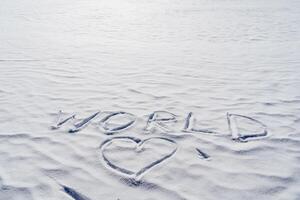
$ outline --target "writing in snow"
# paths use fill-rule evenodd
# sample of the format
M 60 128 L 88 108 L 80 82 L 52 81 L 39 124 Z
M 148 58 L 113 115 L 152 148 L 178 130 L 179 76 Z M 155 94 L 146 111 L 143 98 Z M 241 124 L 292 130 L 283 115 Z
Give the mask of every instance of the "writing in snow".
M 67 132 L 71 133 L 75 133 L 80 131 L 88 126 L 92 121 L 96 121 L 100 128 L 103 130 L 104 134 L 111 135 L 119 133 L 124 131 L 132 127 L 136 123 L 137 119 L 136 115 L 126 112 L 121 111 L 115 112 L 103 112 L 99 111 L 83 119 L 76 120 L 76 114 L 69 115 L 65 114 L 61 111 L 59 111 L 57 119 L 55 123 L 51 128 L 54 130 L 58 129 L 66 124 L 71 122 L 73 127 Z M 263 123 L 253 118 L 243 115 L 227 113 L 226 117 L 228 126 L 232 139 L 238 141 L 247 141 L 250 139 L 255 139 L 268 136 L 267 126 Z M 170 122 L 177 122 L 177 116 L 171 112 L 165 111 L 155 111 L 146 117 L 147 118 L 144 130 L 146 132 L 150 132 L 154 128 L 159 128 L 166 132 L 174 132 L 174 130 L 170 130 L 166 124 Z M 193 113 L 189 112 L 183 123 L 181 131 L 184 132 L 195 133 L 218 134 L 222 134 L 210 129 L 200 129 L 194 127 L 195 118 Z M 246 120 L 250 123 L 254 124 L 258 127 L 255 132 L 240 132 L 240 126 L 238 123 L 238 118 Z M 112 126 L 107 124 L 116 116 L 121 117 L 128 120 L 126 122 L 110 127 Z M 101 113 L 101 117 L 99 117 Z

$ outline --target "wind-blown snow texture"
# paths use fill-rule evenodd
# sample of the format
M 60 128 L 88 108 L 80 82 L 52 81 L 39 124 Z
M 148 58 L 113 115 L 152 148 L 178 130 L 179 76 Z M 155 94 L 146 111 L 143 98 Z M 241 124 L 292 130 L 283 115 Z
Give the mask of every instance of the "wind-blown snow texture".
M 71 0 L 0 0 L 0 200 L 61 200 L 65 199 L 118 200 L 174 200 L 178 199 L 197 200 L 269 199 L 292 200 L 300 199 L 300 37 L 300 1 L 296 0 L 186 0 Z M 117 166 L 136 171 L 148 164 L 167 155 L 173 155 L 146 172 L 138 183 L 115 172 L 102 162 L 100 144 L 115 135 L 105 135 L 94 119 L 87 127 L 76 133 L 68 133 L 72 122 L 66 123 L 56 130 L 50 129 L 60 109 L 70 115 L 76 113 L 76 122 L 99 111 L 124 111 L 136 115 L 137 121 L 127 130 L 116 135 L 143 139 L 151 137 L 165 137 L 175 141 L 178 147 L 176 153 L 169 154 L 173 148 L 167 144 L 158 141 L 146 142 L 142 151 L 130 151 L 133 143 L 112 143 L 106 150 L 106 156 Z M 265 123 L 271 136 L 244 143 L 231 140 L 226 119 L 227 112 L 249 116 Z M 178 118 L 177 123 L 169 126 L 176 131 L 168 133 L 158 129 L 145 132 L 148 115 L 157 110 L 166 110 L 175 114 Z M 208 129 L 222 134 L 182 132 L 184 121 L 190 111 L 196 119 L 195 130 Z M 117 115 L 113 120 L 121 125 L 129 121 Z

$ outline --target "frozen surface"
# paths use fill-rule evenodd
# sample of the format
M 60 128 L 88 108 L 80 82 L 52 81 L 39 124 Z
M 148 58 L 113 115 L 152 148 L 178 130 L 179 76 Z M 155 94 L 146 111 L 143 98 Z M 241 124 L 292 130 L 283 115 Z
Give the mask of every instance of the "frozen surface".
M 0 0 L 0 200 L 62 200 L 66 199 L 85 200 L 177 200 L 206 200 L 261 199 L 300 200 L 300 1 L 296 0 L 158 0 Z M 138 118 L 131 128 L 116 135 L 134 137 L 143 140 L 149 137 L 166 137 L 177 143 L 178 148 L 176 153 L 144 174 L 141 183 L 135 184 L 106 166 L 101 158 L 100 143 L 114 136 L 104 134 L 94 120 L 82 131 L 72 134 L 68 132 L 72 123 L 67 123 L 57 130 L 50 129 L 60 109 L 69 114 L 76 113 L 77 120 L 85 118 L 99 111 L 125 111 L 133 114 Z M 160 140 L 144 143 L 145 151 L 136 151 L 134 142 L 113 142 L 106 151 L 112 163 L 136 170 L 170 153 L 174 148 Z M 227 112 L 249 116 L 264 123 L 268 127 L 269 137 L 243 143 L 231 140 L 226 119 Z M 168 125 L 174 132 L 166 133 L 162 128 L 144 132 L 148 115 L 157 110 L 166 110 L 177 115 L 178 122 Z M 190 111 L 196 119 L 195 128 L 212 130 L 221 134 L 183 133 L 184 120 Z M 111 127 L 129 122 L 120 116 L 114 116 L 106 126 Z

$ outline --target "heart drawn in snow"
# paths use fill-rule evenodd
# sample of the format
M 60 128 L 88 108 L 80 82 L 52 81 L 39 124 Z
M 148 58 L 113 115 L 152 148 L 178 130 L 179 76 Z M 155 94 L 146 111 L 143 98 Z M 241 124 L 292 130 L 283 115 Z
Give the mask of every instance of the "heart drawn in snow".
M 130 137 L 120 137 L 122 136 L 118 137 L 111 138 L 103 142 L 100 147 L 103 161 L 104 161 L 106 165 L 112 169 L 115 172 L 127 178 L 132 178 L 136 180 L 140 180 L 144 174 L 145 175 L 148 172 L 154 167 L 171 157 L 176 153 L 177 149 L 177 144 L 174 140 L 162 137 L 151 137 L 144 140 L 138 139 L 140 138 Z M 156 140 L 160 142 L 168 143 L 174 145 L 174 148 L 167 152 L 163 155 L 147 164 L 139 169 L 134 170 L 126 168 L 114 163 L 113 160 L 106 155 L 105 152 L 107 149 L 107 147 L 117 141 L 124 141 L 129 142 L 130 146 L 132 146 L 133 151 L 138 152 L 143 152 L 144 148 L 149 141 L 153 141 Z M 133 156 L 128 159 L 133 160 L 137 159 L 137 156 Z M 147 150 L 145 151 L 149 151 L 151 150 Z

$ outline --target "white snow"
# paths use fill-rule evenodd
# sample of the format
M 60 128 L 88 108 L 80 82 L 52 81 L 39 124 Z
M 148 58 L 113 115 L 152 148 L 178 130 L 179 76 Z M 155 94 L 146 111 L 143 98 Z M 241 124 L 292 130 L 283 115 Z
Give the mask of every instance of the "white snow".
M 300 55 L 300 1 L 296 0 L 171 0 L 0 0 L 0 200 L 58 200 L 80 198 L 95 200 L 170 200 L 183 199 L 192 200 L 276 199 L 300 200 Z M 113 170 L 103 162 L 100 146 L 103 141 L 116 136 L 128 136 L 143 140 L 150 137 L 164 137 L 176 142 L 178 149 L 171 157 L 158 164 L 142 175 L 142 183 L 136 185 Z M 131 143 L 112 142 L 107 154 L 116 165 L 136 171 L 169 154 L 173 150 L 172 145 L 162 141 L 149 141 L 138 151 L 133 151 L 136 146 Z M 267 126 L 270 136 L 244 143 L 231 140 L 226 117 L 227 112 L 245 115 L 260 121 Z M 104 134 L 98 123 L 107 111 L 122 111 L 134 114 L 137 120 L 128 130 L 112 135 Z M 100 116 L 79 132 L 72 134 L 67 132 L 73 126 L 71 121 L 56 130 L 50 130 L 60 109 L 68 114 L 76 113 L 76 122 L 100 110 Z M 154 127 L 149 131 L 145 131 L 148 115 L 155 111 L 168 111 L 176 115 L 177 122 L 163 123 L 162 128 Z M 182 132 L 188 112 L 193 112 L 196 122 L 192 125 L 198 129 L 212 130 L 221 134 Z M 112 127 L 129 121 L 119 116 L 111 119 L 107 126 Z M 208 155 L 209 159 L 201 158 L 196 148 Z

